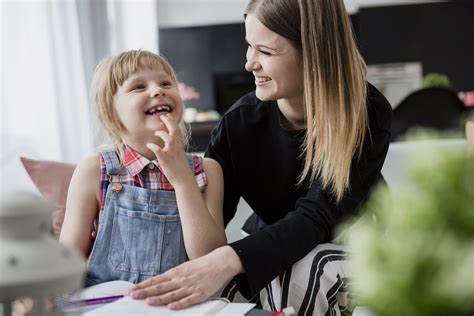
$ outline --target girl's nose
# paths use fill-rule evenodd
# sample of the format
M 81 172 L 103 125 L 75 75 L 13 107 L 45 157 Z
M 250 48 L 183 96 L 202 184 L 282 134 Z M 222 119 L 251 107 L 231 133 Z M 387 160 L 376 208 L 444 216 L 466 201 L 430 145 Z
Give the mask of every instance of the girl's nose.
M 165 91 L 162 87 L 158 86 L 156 86 L 152 88 L 150 92 L 150 96 L 152 97 L 163 96 Z

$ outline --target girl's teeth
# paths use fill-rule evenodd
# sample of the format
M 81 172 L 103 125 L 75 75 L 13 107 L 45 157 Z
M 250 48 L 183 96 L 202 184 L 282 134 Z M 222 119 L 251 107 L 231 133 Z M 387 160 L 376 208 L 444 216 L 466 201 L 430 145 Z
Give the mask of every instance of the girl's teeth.
M 160 106 L 156 108 L 153 108 L 147 111 L 147 113 L 151 115 L 155 114 L 159 112 L 168 112 L 168 114 L 171 110 L 169 106 Z

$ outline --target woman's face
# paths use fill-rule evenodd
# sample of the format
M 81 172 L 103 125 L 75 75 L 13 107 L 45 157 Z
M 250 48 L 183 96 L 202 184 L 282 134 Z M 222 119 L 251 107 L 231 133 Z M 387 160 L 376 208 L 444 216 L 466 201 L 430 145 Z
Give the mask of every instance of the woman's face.
M 272 31 L 266 27 L 252 14 L 248 14 L 245 21 L 246 31 L 246 39 L 248 46 L 246 57 L 247 61 L 245 65 L 246 70 L 253 73 L 255 77 L 256 91 L 256 96 L 263 101 L 284 99 L 293 100 L 301 100 L 304 91 L 303 84 L 303 74 L 302 59 L 301 55 L 296 48 L 292 46 L 289 40 Z

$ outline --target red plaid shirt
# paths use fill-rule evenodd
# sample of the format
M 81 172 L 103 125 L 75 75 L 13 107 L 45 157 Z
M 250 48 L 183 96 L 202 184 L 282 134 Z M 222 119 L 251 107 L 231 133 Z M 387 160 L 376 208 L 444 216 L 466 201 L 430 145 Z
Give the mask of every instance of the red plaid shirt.
M 160 166 L 157 160 L 151 161 L 142 156 L 129 146 L 123 145 L 123 150 L 124 158 L 122 162 L 128 172 L 127 175 L 120 177 L 121 183 L 133 186 L 155 190 L 159 190 L 174 191 L 174 189 L 169 181 L 164 175 Z M 207 186 L 208 179 L 203 168 L 202 157 L 195 155 L 193 155 L 194 172 L 195 178 L 199 187 Z M 100 158 L 101 174 L 100 211 L 102 211 L 105 203 L 105 198 L 109 181 L 109 177 L 106 172 L 106 166 L 102 155 L 99 155 Z

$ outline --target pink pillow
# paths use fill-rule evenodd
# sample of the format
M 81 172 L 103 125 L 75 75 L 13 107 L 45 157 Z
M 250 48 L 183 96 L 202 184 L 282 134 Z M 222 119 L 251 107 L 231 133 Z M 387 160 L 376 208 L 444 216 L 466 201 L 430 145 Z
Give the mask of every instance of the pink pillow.
M 63 163 L 61 162 L 36 160 L 20 157 L 20 159 L 30 177 L 42 195 L 55 203 L 57 209 L 53 214 L 53 232 L 55 236 L 59 236 L 60 231 L 63 221 L 68 189 L 69 185 L 75 166 L 74 164 Z

